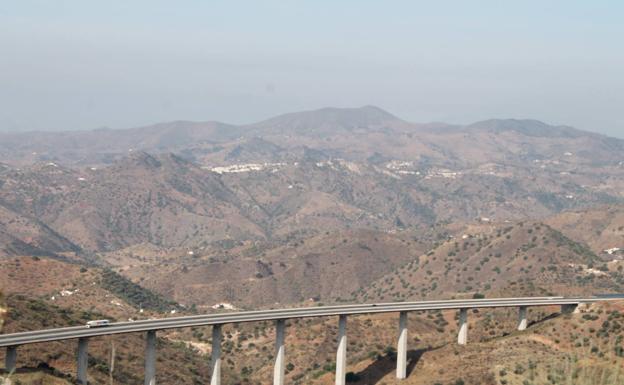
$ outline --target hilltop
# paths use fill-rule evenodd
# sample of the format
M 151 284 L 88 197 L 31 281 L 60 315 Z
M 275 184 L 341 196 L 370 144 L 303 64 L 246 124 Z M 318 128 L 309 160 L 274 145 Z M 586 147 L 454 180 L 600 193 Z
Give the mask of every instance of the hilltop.
M 127 319 L 224 311 L 219 308 L 254 309 L 339 303 L 535 295 L 582 295 L 623 292 L 624 209 L 624 141 L 561 126 L 520 119 L 489 120 L 468 125 L 412 124 L 374 106 L 350 109 L 329 108 L 282 115 L 262 122 L 240 126 L 180 121 L 130 129 L 55 133 L 0 134 L 0 281 L 10 309 L 6 332 L 82 323 L 93 318 Z M 410 315 L 412 375 L 407 383 L 420 384 L 433 377 L 448 385 L 462 379 L 468 383 L 533 384 L 559 374 L 557 363 L 529 368 L 528 356 L 551 354 L 580 369 L 588 365 L 612 371 L 605 358 L 621 340 L 603 341 L 605 330 L 598 322 L 620 325 L 615 309 L 597 307 L 594 313 L 570 316 L 576 326 L 574 347 L 549 330 L 568 327 L 554 308 L 532 310 L 533 329 L 514 334 L 515 310 L 471 312 L 471 345 L 464 349 L 455 346 L 456 312 L 431 312 Z M 287 337 L 288 381 L 297 384 L 322 384 L 332 382 L 336 319 L 290 320 Z M 350 317 L 350 368 L 359 383 L 391 383 L 397 315 Z M 271 378 L 273 323 L 227 325 L 224 368 L 229 383 L 264 384 Z M 210 343 L 210 328 L 193 328 L 159 333 L 161 349 L 184 368 L 162 367 L 165 383 L 190 383 L 206 381 Z M 23 381 L 71 382 L 73 346 L 53 344 L 25 349 Z M 143 339 L 138 335 L 115 341 L 122 362 L 115 376 L 117 383 L 139 382 Z M 96 382 L 105 382 L 113 338 L 95 341 L 91 369 Z M 586 356 L 580 363 L 574 358 L 596 332 L 601 330 L 595 349 L 604 356 Z M 443 358 L 449 360 L 458 370 L 440 367 Z
M 89 378 L 94 383 L 108 383 L 112 363 L 111 354 L 114 348 L 114 370 L 112 374 L 115 383 L 139 383 L 143 381 L 142 376 L 144 339 L 139 333 L 129 335 L 92 338 L 89 344 Z M 18 369 L 12 379 L 27 384 L 31 383 L 60 384 L 70 384 L 75 382 L 75 346 L 71 343 L 61 341 L 20 347 L 18 354 Z M 111 316 L 91 310 L 80 310 L 52 305 L 43 300 L 19 295 L 11 295 L 7 297 L 8 311 L 5 333 L 28 330 L 76 325 L 81 325 L 92 319 L 100 319 Z M 204 358 L 180 345 L 164 339 L 159 339 L 159 379 L 165 383 L 197 383 L 207 376 L 207 369 L 204 364 Z
M 621 303 L 602 304 L 597 303 L 577 314 L 559 316 L 553 318 L 537 320 L 524 332 L 513 332 L 507 335 L 500 335 L 501 330 L 511 326 L 510 319 L 493 317 L 490 312 L 470 314 L 475 319 L 470 331 L 479 335 L 471 338 L 466 346 L 459 346 L 453 343 L 412 350 L 409 366 L 412 372 L 401 383 L 419 385 L 451 384 L 482 385 L 506 384 L 511 385 L 531 385 L 554 383 L 605 385 L 624 383 L 621 367 L 624 362 L 622 355 L 622 320 L 624 308 Z M 394 373 L 395 365 L 392 355 L 360 361 L 350 367 L 358 379 L 354 384 L 381 383 L 395 383 Z M 332 383 L 326 380 L 323 384 Z
M 170 300 L 151 292 L 106 268 L 92 266 L 88 267 L 79 263 L 45 257 L 17 257 L 0 259 L 0 289 L 6 296 L 23 295 L 40 300 L 55 306 L 73 309 L 74 311 L 85 310 L 97 311 L 121 319 L 136 318 L 158 313 L 168 313 L 172 310 L 180 310 L 180 305 Z
M 584 245 L 574 241 L 547 225 L 537 222 L 521 222 L 512 224 L 474 226 L 465 229 L 465 233 L 442 242 L 426 254 L 421 255 L 373 283 L 368 287 L 353 293 L 356 301 L 368 302 L 396 300 L 410 300 L 479 295 L 500 296 L 591 295 L 597 292 L 621 292 L 623 282 L 621 261 L 615 261 L 609 264 Z
M 424 163 L 435 163 L 449 167 L 465 167 L 487 162 L 523 163 L 569 154 L 569 160 L 583 164 L 616 164 L 622 160 L 616 153 L 624 148 L 624 140 L 610 138 L 564 126 L 551 126 L 535 120 L 500 119 L 484 121 L 462 126 L 441 123 L 419 124 L 407 122 L 375 106 L 366 106 L 359 108 L 329 108 L 285 114 L 256 123 L 238 126 L 215 122 L 196 122 L 178 121 L 122 130 L 102 129 L 87 131 L 70 131 L 57 133 L 43 132 L 0 134 L 0 161 L 16 165 L 30 164 L 37 161 L 50 161 L 76 165 L 96 165 L 109 164 L 133 151 L 143 151 L 155 153 L 172 152 L 209 165 L 225 160 L 226 155 L 230 154 L 229 160 L 235 160 L 231 154 L 233 149 L 253 138 L 261 138 L 270 146 L 281 149 L 279 157 L 288 157 L 290 153 L 305 147 L 333 156 L 353 161 L 361 161 L 376 155 Z M 258 163 L 275 159 L 276 150 L 255 159 Z
M 479 220 L 513 221 L 541 219 L 566 211 L 624 203 L 624 178 L 623 141 L 563 126 L 552 126 L 533 120 L 489 120 L 465 126 L 409 123 L 375 106 L 356 108 L 330 108 L 286 114 L 254 124 L 235 126 L 212 122 L 196 123 L 181 121 L 131 129 L 49 133 L 0 134 L 0 172 L 0 253 L 7 255 L 34 254 L 76 254 L 89 257 L 96 252 L 111 252 L 146 243 L 162 248 L 208 248 L 224 242 L 283 242 L 317 236 L 329 231 L 360 229 L 389 232 L 407 230 L 422 231 L 436 225 Z
M 428 249 L 431 242 L 425 237 L 417 241 L 404 234 L 390 234 L 382 232 L 360 230 L 354 231 L 330 232 L 300 240 L 294 239 L 285 243 L 241 243 L 225 250 L 213 249 L 197 250 L 190 255 L 186 252 L 155 256 L 151 250 L 139 247 L 108 254 L 105 259 L 118 268 L 120 273 L 140 282 L 146 287 L 182 302 L 197 304 L 200 309 L 223 302 L 232 303 L 239 307 L 252 308 L 264 305 L 287 304 L 305 302 L 333 302 L 341 298 L 348 298 L 350 292 L 370 283 Z
M 610 194 L 606 193 L 604 174 L 596 174 L 598 185 L 580 185 L 588 180 L 586 175 L 570 175 L 570 179 L 561 179 L 560 173 L 539 167 L 524 170 L 502 166 L 456 171 L 432 168 L 420 171 L 413 164 L 390 161 L 381 165 L 337 160 L 248 165 L 244 168 L 213 168 L 199 165 L 176 155 L 135 152 L 105 168 L 91 167 L 77 170 L 51 163 L 19 168 L 5 168 L 0 186 L 0 209 L 4 214 L 0 220 L 0 253 L 5 256 L 46 255 L 110 267 L 166 296 L 204 306 L 226 301 L 240 304 L 294 303 L 313 298 L 324 302 L 349 299 L 351 294 L 438 246 L 434 254 L 441 262 L 454 246 L 453 241 L 444 246 L 434 244 L 448 236 L 485 236 L 492 242 L 488 224 L 498 223 L 499 230 L 517 222 L 543 219 L 570 241 L 585 243 L 599 259 L 596 266 L 610 260 L 603 250 L 622 247 L 617 204 L 611 204 L 614 220 L 596 240 L 596 232 L 571 232 L 571 215 L 592 217 L 593 208 L 621 199 L 614 183 Z M 518 225 L 511 234 L 514 248 L 503 242 L 493 242 L 488 252 L 475 246 L 486 237 L 459 242 L 477 259 L 467 261 L 475 269 L 483 259 L 496 260 L 488 254 L 521 250 L 531 243 Z M 553 232 L 533 235 L 550 240 L 550 246 L 539 243 L 542 261 L 523 254 L 512 270 L 531 264 L 537 269 L 550 268 L 543 258 L 560 242 Z M 453 295 L 463 287 L 479 288 L 465 282 L 452 290 L 437 293 Z M 417 274 L 421 282 L 429 282 L 433 276 L 422 276 L 424 270 Z M 410 295 L 425 289 L 420 282 Z M 567 260 L 563 258 L 551 264 L 564 265 Z
M 409 360 L 407 384 L 453 384 L 460 380 L 467 384 L 498 384 L 502 380 L 509 384 L 539 384 L 547 378 L 569 379 L 572 372 L 577 374 L 574 384 L 612 384 L 622 380 L 617 367 L 622 364 L 622 318 L 624 307 L 619 303 L 599 304 L 580 309 L 578 314 L 559 315 L 557 308 L 531 308 L 529 312 L 529 328 L 523 332 L 515 332 L 516 309 L 480 310 L 469 313 L 469 343 L 465 346 L 456 345 L 456 311 L 414 312 L 409 315 Z M 349 370 L 352 384 L 393 383 L 395 374 L 396 314 L 349 317 Z M 329 384 L 333 382 L 333 365 L 337 323 L 334 317 L 306 320 L 291 320 L 287 323 L 286 354 L 288 364 L 287 381 L 297 384 Z M 269 382 L 272 374 L 272 348 L 274 333 L 272 322 L 249 323 L 224 327 L 224 380 L 230 383 L 257 384 Z M 197 327 L 159 333 L 158 379 L 163 382 L 191 383 L 208 381 L 210 328 Z M 139 333 L 125 336 L 94 338 L 89 345 L 90 358 L 89 373 L 93 382 L 104 383 L 109 375 L 111 351 L 115 349 L 114 382 L 133 383 L 141 381 L 143 339 Z M 45 299 L 28 298 L 20 295 L 9 295 L 8 331 L 80 324 L 89 319 L 112 317 L 93 311 L 81 311 L 48 303 Z M 42 345 L 22 347 L 19 352 L 20 368 L 16 378 L 27 382 L 36 377 L 63 384 L 71 382 L 74 370 L 74 347 L 70 344 L 51 343 Z
M 567 211 L 547 219 L 548 224 L 558 229 L 571 238 L 579 240 L 587 244 L 592 250 L 595 253 L 613 257 L 624 255 L 624 206 L 609 206 L 605 207 L 599 207 L 586 210 L 579 210 Z
M 28 244 L 35 250 L 44 243 L 47 252 L 110 251 L 142 243 L 149 243 L 164 247 L 198 247 L 225 240 L 270 240 L 318 234 L 323 231 L 357 228 L 391 231 L 407 228 L 423 228 L 442 222 L 472 221 L 481 218 L 508 220 L 543 218 L 563 211 L 623 201 L 617 175 L 624 170 L 608 174 L 576 174 L 541 167 L 542 162 L 530 167 L 491 165 L 455 171 L 433 167 L 421 168 L 412 163 L 389 161 L 382 165 L 335 160 L 317 162 L 303 159 L 289 163 L 263 163 L 206 168 L 172 154 L 152 155 L 139 151 L 105 168 L 68 169 L 53 163 L 17 169 L 9 168 L 0 176 L 0 209 L 5 212 L 0 223 L 0 232 L 7 239 L 4 253 L 17 254 Z

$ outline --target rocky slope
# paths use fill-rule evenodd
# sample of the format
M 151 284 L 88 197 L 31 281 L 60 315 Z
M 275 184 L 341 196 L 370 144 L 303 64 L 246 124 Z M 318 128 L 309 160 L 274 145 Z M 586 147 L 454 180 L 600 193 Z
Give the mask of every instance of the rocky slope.
M 468 227 L 463 234 L 445 241 L 427 253 L 416 258 L 378 280 L 369 286 L 353 293 L 356 301 L 370 302 L 375 301 L 430 299 L 482 294 L 497 296 L 591 295 L 599 292 L 621 292 L 623 288 L 622 261 L 607 263 L 608 259 L 604 259 L 595 254 L 585 245 L 574 241 L 545 224 L 533 222 L 521 222 L 513 224 L 485 225 Z
M 571 238 L 579 240 L 587 244 L 595 253 L 616 258 L 624 255 L 624 206 L 607 206 L 605 207 L 599 207 L 587 210 L 581 210 L 567 211 L 547 219 L 546 223 L 558 229 Z
M 409 384 L 540 384 L 550 382 L 580 385 L 591 384 L 608 385 L 622 382 L 622 318 L 624 307 L 619 303 L 602 304 L 598 303 L 573 314 L 559 315 L 559 308 L 531 308 L 529 312 L 529 328 L 523 332 L 514 332 L 517 309 L 480 310 L 469 313 L 469 343 L 465 346 L 456 345 L 456 311 L 411 313 L 408 322 L 409 333 L 408 378 L 402 382 Z M 386 384 L 395 382 L 397 314 L 349 317 L 348 367 L 350 384 Z M 294 384 L 332 384 L 333 379 L 337 326 L 337 320 L 332 317 L 317 319 L 288 321 L 286 337 L 287 381 Z M 272 376 L 274 328 L 271 322 L 226 325 L 224 329 L 223 360 L 224 379 L 227 383 L 258 384 L 270 382 Z M 204 383 L 209 380 L 210 328 L 199 327 L 159 333 L 158 353 L 161 358 L 157 364 L 158 380 L 167 383 Z M 112 317 L 96 311 L 99 297 L 94 291 L 88 298 L 97 306 L 95 310 L 77 311 L 85 304 L 62 302 L 51 304 L 48 298 L 29 298 L 19 295 L 9 295 L 8 331 L 79 324 L 93 318 Z M 114 383 L 141 383 L 143 344 L 141 334 L 127 336 L 94 338 L 90 345 L 89 376 L 94 383 L 108 383 L 113 351 L 115 356 Z M 23 347 L 19 351 L 18 371 L 15 377 L 24 383 L 70 384 L 74 375 L 74 346 L 70 344 L 50 343 Z
M 0 231 L 6 234 L 4 245 L 12 243 L 10 236 L 37 249 L 37 244 L 49 243 L 48 251 L 109 251 L 145 242 L 165 247 L 197 247 L 224 240 L 268 240 L 312 236 L 328 230 L 359 228 L 387 231 L 426 227 L 439 222 L 471 221 L 482 218 L 493 220 L 541 218 L 566 210 L 622 201 L 621 191 L 601 176 L 579 173 L 561 176 L 567 171 L 551 170 L 535 167 L 488 166 L 458 171 L 434 168 L 419 169 L 413 163 L 393 161 L 381 165 L 335 160 L 314 162 L 305 160 L 288 163 L 262 163 L 210 168 L 201 167 L 174 155 L 153 156 L 140 151 L 106 168 L 67 169 L 54 163 L 40 164 L 21 169 L 7 168 L 0 175 L 0 208 L 5 212 L 0 223 Z
M 264 150 L 257 153 L 256 161 L 265 162 L 304 147 L 347 159 L 361 161 L 371 157 L 386 157 L 428 164 L 433 163 L 448 167 L 465 167 L 489 162 L 520 163 L 566 155 L 570 160 L 580 164 L 616 164 L 623 160 L 618 154 L 624 147 L 624 141 L 586 132 L 563 126 L 552 126 L 533 120 L 490 120 L 463 126 L 456 126 L 439 123 L 431 124 L 408 123 L 377 107 L 367 106 L 360 108 L 330 108 L 286 114 L 250 125 L 236 126 L 213 122 L 171 122 L 145 127 L 120 130 L 103 129 L 77 132 L 0 134 L 0 161 L 15 164 L 27 164 L 36 161 L 55 161 L 66 164 L 105 164 L 126 155 L 129 150 L 153 152 L 173 152 L 194 158 L 206 164 L 227 160 L 244 160 L 237 157 L 236 142 L 262 137 Z

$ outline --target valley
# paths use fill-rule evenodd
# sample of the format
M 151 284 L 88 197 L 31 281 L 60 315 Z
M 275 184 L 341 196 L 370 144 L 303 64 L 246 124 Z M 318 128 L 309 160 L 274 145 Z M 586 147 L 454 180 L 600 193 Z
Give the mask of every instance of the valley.
M 439 123 L 421 124 L 407 122 L 374 106 L 346 109 L 331 108 L 288 114 L 246 126 L 211 122 L 173 122 L 138 128 L 51 133 L 0 133 L 0 286 L 7 309 L 4 333 L 58 326 L 81 325 L 89 319 L 131 320 L 229 311 L 338 304 L 464 298 L 608 294 L 624 293 L 624 140 L 530 120 L 490 120 L 462 126 Z M 404 384 L 539 384 L 552 377 L 564 382 L 572 369 L 581 378 L 620 378 L 621 354 L 620 303 L 597 304 L 574 315 L 559 314 L 559 308 L 532 309 L 527 332 L 513 332 L 517 314 L 511 309 L 480 311 L 470 314 L 470 344 L 462 348 L 455 345 L 457 314 L 452 311 L 409 314 L 411 374 Z M 394 384 L 396 319 L 395 315 L 354 316 L 349 325 L 349 370 L 354 384 Z M 289 320 L 286 337 L 289 384 L 332 384 L 337 321 L 332 318 Z M 227 325 L 224 372 L 225 384 L 266 384 L 272 376 L 273 323 Z M 206 383 L 211 341 L 209 327 L 159 332 L 159 378 L 166 383 Z M 98 338 L 90 351 L 89 372 L 95 383 L 141 383 L 143 336 Z M 18 379 L 23 383 L 64 384 L 73 381 L 74 347 L 52 342 L 20 351 Z M 600 334 L 591 344 L 585 339 Z M 117 362 L 111 375 L 112 356 Z

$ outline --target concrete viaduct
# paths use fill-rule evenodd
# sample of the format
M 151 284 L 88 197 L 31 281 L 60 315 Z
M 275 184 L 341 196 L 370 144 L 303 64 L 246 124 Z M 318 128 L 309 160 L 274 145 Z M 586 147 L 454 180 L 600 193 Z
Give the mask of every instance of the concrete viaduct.
M 347 319 L 349 315 L 399 312 L 398 327 L 397 358 L 396 375 L 398 379 L 406 379 L 408 334 L 407 325 L 408 313 L 414 311 L 441 310 L 459 310 L 458 344 L 467 344 L 468 326 L 468 309 L 485 308 L 518 307 L 518 330 L 524 330 L 527 326 L 527 308 L 539 306 L 561 306 L 561 312 L 572 312 L 578 305 L 622 298 L 600 298 L 528 297 L 521 298 L 475 299 L 388 303 L 330 306 L 237 312 L 111 323 L 107 326 L 90 328 L 81 326 L 42 330 L 0 335 L 0 347 L 6 348 L 5 369 L 9 374 L 16 369 L 17 350 L 20 345 L 72 339 L 77 339 L 77 379 L 79 384 L 87 384 L 88 342 L 90 337 L 126 333 L 146 332 L 144 385 L 156 385 L 156 331 L 168 329 L 212 325 L 211 385 L 221 385 L 221 350 L 222 334 L 221 329 L 223 324 L 273 320 L 276 328 L 275 353 L 273 385 L 283 385 L 285 376 L 285 323 L 286 319 L 334 316 L 338 316 L 338 342 L 336 360 L 335 385 L 344 385 L 346 381 L 347 353 Z

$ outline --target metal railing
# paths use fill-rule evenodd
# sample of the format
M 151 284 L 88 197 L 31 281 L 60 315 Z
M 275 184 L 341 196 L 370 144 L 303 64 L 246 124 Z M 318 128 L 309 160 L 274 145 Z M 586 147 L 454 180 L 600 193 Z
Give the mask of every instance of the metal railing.
M 274 385 L 283 385 L 285 376 L 285 320 L 300 318 L 339 316 L 335 385 L 344 385 L 346 381 L 347 335 L 347 317 L 351 315 L 399 312 L 399 335 L 397 345 L 397 360 L 396 377 L 401 380 L 407 377 L 407 317 L 409 312 L 435 310 L 459 310 L 458 334 L 457 339 L 458 344 L 466 344 L 468 336 L 468 310 L 478 308 L 515 307 L 519 308 L 517 330 L 524 330 L 527 326 L 527 307 L 532 306 L 561 306 L 561 312 L 572 312 L 578 305 L 600 301 L 622 300 L 620 297 L 612 298 L 597 297 L 579 298 L 549 297 L 527 297 L 520 298 L 477 299 L 363 304 L 236 312 L 112 323 L 107 326 L 91 328 L 84 326 L 50 329 L 0 335 L 0 347 L 6 347 L 5 370 L 10 373 L 16 369 L 18 347 L 21 345 L 71 339 L 78 339 L 76 379 L 81 384 L 87 384 L 88 342 L 90 337 L 127 333 L 146 332 L 144 384 L 154 385 L 156 381 L 156 331 L 165 329 L 212 325 L 211 385 L 221 385 L 221 359 L 222 325 L 231 323 L 252 322 L 274 320 L 276 327 L 275 356 L 273 381 Z

